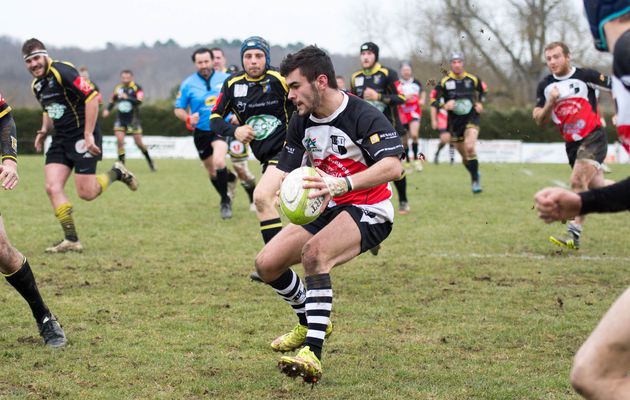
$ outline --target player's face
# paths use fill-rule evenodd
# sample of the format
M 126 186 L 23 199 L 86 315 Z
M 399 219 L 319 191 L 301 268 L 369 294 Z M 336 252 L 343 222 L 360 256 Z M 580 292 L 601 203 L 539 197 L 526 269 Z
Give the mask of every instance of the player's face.
M 48 58 L 43 55 L 36 55 L 26 59 L 25 62 L 27 70 L 36 78 L 40 78 L 45 75 L 48 67 Z
M 366 69 L 370 68 L 375 64 L 376 58 L 375 54 L 371 51 L 367 50 L 361 52 L 360 57 L 360 61 L 363 68 Z
M 225 58 L 222 52 L 218 50 L 216 50 L 212 52 L 213 56 L 213 66 L 214 70 L 219 71 L 224 71 L 225 69 Z
M 121 83 L 125 84 L 125 85 L 130 83 L 132 81 L 133 77 L 133 75 L 128 73 L 122 73 L 121 76 Z
M 289 88 L 288 99 L 293 102 L 297 109 L 298 115 L 302 117 L 307 116 L 314 112 L 320 106 L 320 97 L 315 82 L 308 82 L 307 77 L 303 76 L 299 68 L 292 71 L 286 78 L 286 83 Z
M 263 75 L 265 71 L 265 67 L 266 61 L 265 53 L 261 50 L 257 49 L 251 49 L 246 51 L 243 55 L 243 64 L 245 71 L 249 77 L 255 79 Z
M 545 60 L 548 68 L 553 74 L 560 75 L 565 75 L 569 72 L 570 68 L 570 56 L 564 54 L 562 47 L 559 46 L 545 51 Z
M 412 78 L 412 70 L 410 66 L 406 65 L 404 65 L 400 70 L 401 77 L 406 80 L 408 80 Z
M 206 53 L 195 54 L 195 66 L 199 74 L 205 78 L 207 78 L 211 75 L 213 67 L 213 61 L 211 57 L 210 53 L 206 52 Z
M 455 59 L 451 61 L 451 69 L 453 73 L 457 74 L 461 74 L 464 70 L 464 61 L 459 59 Z

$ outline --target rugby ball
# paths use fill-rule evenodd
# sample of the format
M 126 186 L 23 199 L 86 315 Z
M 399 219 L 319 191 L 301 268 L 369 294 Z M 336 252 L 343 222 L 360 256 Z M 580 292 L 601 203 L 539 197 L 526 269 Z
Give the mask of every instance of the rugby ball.
M 281 185 L 280 192 L 280 203 L 282 211 L 292 223 L 300 225 L 308 224 L 318 218 L 321 213 L 325 198 L 321 196 L 311 199 L 307 198 L 310 192 L 317 189 L 304 189 L 303 186 L 306 182 L 302 179 L 306 176 L 318 176 L 317 172 L 312 167 L 302 167 L 294 170 L 286 176 Z

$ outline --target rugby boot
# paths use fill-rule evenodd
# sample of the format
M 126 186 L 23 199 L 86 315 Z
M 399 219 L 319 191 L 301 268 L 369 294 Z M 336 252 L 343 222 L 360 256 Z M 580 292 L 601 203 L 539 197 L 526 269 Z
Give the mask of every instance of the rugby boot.
M 580 249 L 580 244 L 579 237 L 571 232 L 569 232 L 565 235 L 561 236 L 550 236 L 549 241 L 554 244 L 561 247 L 565 247 L 569 249 L 576 250 Z
M 481 193 L 483 191 L 481 186 L 480 183 L 480 175 L 479 172 L 477 175 L 477 179 L 473 181 L 471 187 L 472 189 L 472 193 L 475 194 Z
M 322 369 L 321 362 L 313 352 L 311 351 L 309 346 L 305 346 L 298 352 L 296 356 L 282 356 L 278 363 L 278 367 L 283 374 L 294 378 L 300 376 L 303 378 L 304 382 L 316 384 L 320 379 L 322 375 Z
M 399 204 L 399 214 L 404 215 L 409 214 L 410 212 L 410 206 L 408 202 L 406 201 L 401 201 Z
M 61 327 L 54 315 L 50 314 L 45 316 L 42 321 L 37 323 L 40 335 L 44 340 L 45 345 L 54 348 L 60 348 L 66 345 L 67 341 L 64 332 Z
M 114 163 L 112 168 L 119 171 L 121 176 L 120 180 L 127 185 L 130 190 L 135 191 L 138 189 L 138 182 L 134 174 L 126 168 L 126 166 L 122 162 L 118 161 Z
M 56 253 L 77 252 L 82 252 L 83 248 L 81 244 L 78 240 L 76 241 L 72 241 L 65 239 L 50 247 L 46 248 L 45 253 Z
M 232 218 L 232 207 L 230 202 L 225 202 L 227 203 L 221 203 L 220 207 L 220 211 L 221 217 L 223 220 Z
M 285 352 L 294 350 L 300 347 L 306 339 L 308 327 L 300 324 L 297 324 L 291 331 L 276 338 L 271 344 L 272 350 L 279 352 Z M 333 328 L 332 322 L 330 322 L 325 332 L 325 338 L 328 338 L 332 334 Z

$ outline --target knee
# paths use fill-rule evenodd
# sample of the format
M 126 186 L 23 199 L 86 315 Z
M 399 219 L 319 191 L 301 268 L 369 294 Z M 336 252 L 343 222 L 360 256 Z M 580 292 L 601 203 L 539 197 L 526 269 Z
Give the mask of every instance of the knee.
M 56 194 L 63 192 L 63 185 L 57 182 L 47 182 L 45 185 L 45 190 L 49 197 Z
M 77 195 L 83 200 L 90 201 L 95 199 L 100 193 L 100 187 L 97 189 L 95 185 L 93 188 L 79 187 L 77 187 Z
M 590 369 L 589 363 L 585 362 L 578 355 L 574 361 L 570 376 L 570 381 L 572 386 L 576 392 L 583 396 L 589 398 L 588 394 L 592 392 L 592 389 L 594 381 L 593 375 Z
M 257 186 L 254 192 L 254 203 L 256 208 L 258 212 L 262 212 L 269 209 L 273 207 L 273 196 L 267 191 L 261 189 L 261 186 Z
M 214 160 L 214 167 L 217 169 L 221 169 L 226 168 L 226 162 L 225 157 L 219 157 Z
M 578 192 L 587 190 L 587 186 L 581 177 L 577 176 L 571 176 L 570 180 L 570 184 L 573 191 L 577 191 Z
M 275 278 L 273 271 L 275 270 L 274 266 L 272 262 L 272 257 L 267 256 L 267 253 L 264 248 L 263 248 L 255 258 L 255 268 L 257 273 L 263 281 L 267 283 L 272 282 Z
M 0 239 L 0 272 L 7 274 L 13 273 L 19 269 L 21 261 L 23 257 L 6 239 Z
M 302 249 L 301 259 L 304 269 L 307 275 L 319 274 L 328 272 L 329 269 L 326 268 L 326 261 L 324 258 L 324 254 L 321 250 L 321 248 L 317 243 L 313 241 L 308 241 Z

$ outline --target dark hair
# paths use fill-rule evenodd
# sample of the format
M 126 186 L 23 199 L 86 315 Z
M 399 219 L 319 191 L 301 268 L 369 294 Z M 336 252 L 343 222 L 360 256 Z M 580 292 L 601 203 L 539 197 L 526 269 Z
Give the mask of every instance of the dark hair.
M 133 76 L 133 72 L 131 70 L 127 69 L 123 70 L 119 73 L 122 75 L 123 74 L 129 74 Z
M 310 45 L 300 50 L 296 53 L 287 55 L 282 62 L 280 66 L 280 73 L 285 77 L 295 70 L 299 68 L 302 75 L 306 77 L 309 82 L 313 82 L 322 74 L 328 78 L 328 86 L 333 89 L 337 89 L 336 77 L 332 61 L 326 52 L 314 45 Z
M 221 52 L 222 55 L 225 55 L 223 50 L 221 48 L 217 47 L 214 47 L 210 49 L 211 53 L 215 51 L 217 51 Z
M 211 49 L 204 47 L 200 48 L 199 48 L 194 51 L 191 57 L 192 61 L 195 62 L 196 55 L 200 54 L 209 53 L 211 60 L 215 59 L 214 58 L 213 54 Z
M 39 40 L 35 38 L 32 38 L 25 41 L 22 47 L 22 54 L 26 56 L 27 55 L 31 54 L 33 51 L 38 50 L 46 50 L 46 48 L 44 44 Z
M 546 52 L 557 47 L 561 47 L 562 51 L 565 56 L 569 55 L 570 53 L 569 47 L 563 42 L 559 41 L 555 41 L 546 45 L 544 49 L 544 52 Z

